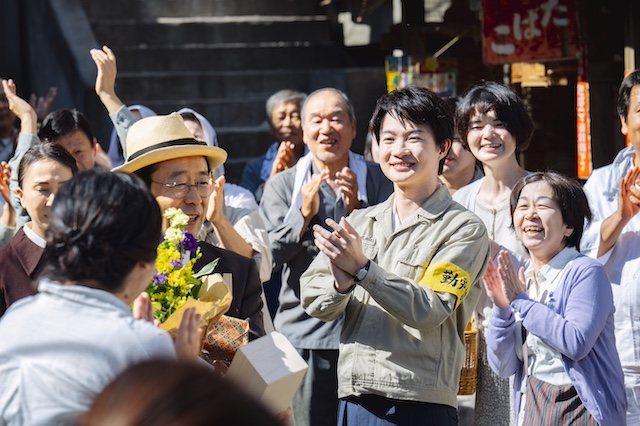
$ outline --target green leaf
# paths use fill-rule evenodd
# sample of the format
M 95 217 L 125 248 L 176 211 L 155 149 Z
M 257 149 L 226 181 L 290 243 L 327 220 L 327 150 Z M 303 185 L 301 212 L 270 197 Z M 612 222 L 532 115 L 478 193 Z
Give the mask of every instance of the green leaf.
M 197 273 L 196 272 L 193 276 L 194 278 L 198 279 L 204 276 L 212 274 L 219 260 L 219 258 L 218 258 L 216 259 L 205 266 Z

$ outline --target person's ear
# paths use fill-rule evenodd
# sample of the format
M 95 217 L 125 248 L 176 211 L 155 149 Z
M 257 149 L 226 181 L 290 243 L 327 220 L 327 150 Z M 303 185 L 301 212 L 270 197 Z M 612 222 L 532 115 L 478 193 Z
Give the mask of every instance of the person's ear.
M 569 238 L 573 233 L 574 232 L 574 228 L 572 227 L 568 227 L 566 224 L 565 227 L 563 234 L 566 237 L 564 238 Z
M 622 115 L 620 115 L 619 118 L 620 118 L 621 126 L 621 133 L 626 136 L 627 136 L 628 132 L 628 128 L 627 124 L 626 117 Z
M 440 147 L 438 156 L 440 160 L 446 157 L 448 154 L 452 144 L 451 139 L 446 139 L 442 145 Z
M 24 194 L 21 188 L 20 187 L 16 187 L 15 192 L 18 196 L 21 204 L 22 206 L 22 202 L 23 200 Z M 24 204 L 23 207 L 24 209 Z

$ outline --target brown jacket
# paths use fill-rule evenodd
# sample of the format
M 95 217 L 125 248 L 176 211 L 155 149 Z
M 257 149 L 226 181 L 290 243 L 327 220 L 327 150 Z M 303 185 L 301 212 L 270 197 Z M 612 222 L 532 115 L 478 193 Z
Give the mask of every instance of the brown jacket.
M 36 284 L 32 281 L 38 274 L 41 268 L 41 260 L 44 250 L 29 239 L 21 228 L 6 246 L 0 248 L 0 316 L 2 316 L 9 306 L 13 303 L 22 298 L 36 294 Z

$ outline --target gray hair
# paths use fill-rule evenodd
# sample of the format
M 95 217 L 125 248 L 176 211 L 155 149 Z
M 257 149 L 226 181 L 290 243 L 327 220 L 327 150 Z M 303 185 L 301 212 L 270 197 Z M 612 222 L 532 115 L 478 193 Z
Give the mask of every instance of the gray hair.
M 293 90 L 288 89 L 284 89 L 275 93 L 269 97 L 266 103 L 266 109 L 267 119 L 269 123 L 271 123 L 272 115 L 274 109 L 284 103 L 289 102 L 295 102 L 300 106 L 304 102 L 307 95 L 304 93 Z
M 314 91 L 310 94 L 307 97 L 302 105 L 301 112 L 301 120 L 304 127 L 304 122 L 305 108 L 309 99 L 318 94 L 322 92 L 332 92 L 339 95 L 342 99 L 345 104 L 350 121 L 353 122 L 355 119 L 355 113 L 354 108 L 352 103 L 346 94 L 340 90 L 335 88 L 323 88 Z

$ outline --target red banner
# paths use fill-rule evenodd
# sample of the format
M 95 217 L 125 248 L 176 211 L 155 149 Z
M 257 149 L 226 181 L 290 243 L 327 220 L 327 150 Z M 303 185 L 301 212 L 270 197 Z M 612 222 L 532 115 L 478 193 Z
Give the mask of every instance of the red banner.
M 577 57 L 578 45 L 577 10 L 575 0 L 483 0 L 483 29 L 484 59 L 487 64 L 500 64 L 516 62 L 538 61 L 558 59 L 573 58 Z
M 577 174 L 579 179 L 587 179 L 590 177 L 592 170 L 591 145 L 590 119 L 589 84 L 586 82 L 578 82 L 576 89 L 576 119 L 577 141 Z

